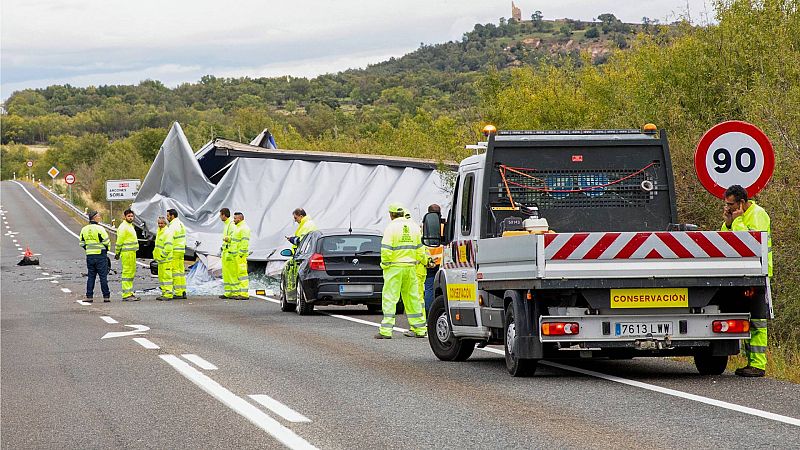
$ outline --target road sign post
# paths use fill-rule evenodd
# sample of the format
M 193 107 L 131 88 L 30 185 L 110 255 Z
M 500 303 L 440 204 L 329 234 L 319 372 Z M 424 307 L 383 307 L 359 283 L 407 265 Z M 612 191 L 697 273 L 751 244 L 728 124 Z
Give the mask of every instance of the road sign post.
M 722 199 L 727 188 L 732 185 L 740 185 L 745 188 L 749 197 L 753 197 L 765 187 L 773 174 L 775 163 L 775 157 L 772 145 L 767 136 L 757 126 L 741 121 L 727 121 L 714 126 L 703 135 L 696 148 L 694 163 L 699 182 L 713 195 Z
M 107 180 L 106 184 L 107 200 L 110 205 L 111 215 L 113 219 L 113 201 L 130 200 L 134 200 L 138 192 L 141 181 L 137 179 L 127 179 L 125 180 Z
M 54 166 L 49 169 L 47 173 L 51 176 L 51 190 L 55 191 L 54 190 L 54 181 L 60 172 L 55 166 Z
M 76 179 L 75 175 L 72 173 L 69 173 L 64 176 L 65 182 L 68 186 L 69 192 L 70 203 L 73 204 L 72 185 L 75 183 Z

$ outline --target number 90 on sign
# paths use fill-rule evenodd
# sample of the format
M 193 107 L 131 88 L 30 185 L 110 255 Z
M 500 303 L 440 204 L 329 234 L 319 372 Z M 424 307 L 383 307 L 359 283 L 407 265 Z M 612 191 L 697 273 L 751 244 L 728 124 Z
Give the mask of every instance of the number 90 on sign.
M 699 181 L 706 189 L 717 197 L 722 198 L 726 189 L 733 185 L 739 185 L 745 188 L 750 196 L 754 196 L 765 187 L 773 172 L 775 160 L 771 143 L 765 134 L 752 124 L 739 121 L 728 121 L 717 125 L 708 130 L 699 142 L 695 154 L 695 167 Z

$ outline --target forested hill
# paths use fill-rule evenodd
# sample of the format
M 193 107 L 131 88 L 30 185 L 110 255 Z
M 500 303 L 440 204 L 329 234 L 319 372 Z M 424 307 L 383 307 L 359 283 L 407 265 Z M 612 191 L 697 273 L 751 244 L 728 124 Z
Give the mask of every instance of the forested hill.
M 265 109 L 278 120 L 297 129 L 303 136 L 316 137 L 328 130 L 328 122 L 318 118 L 332 112 L 368 115 L 362 120 L 375 124 L 385 122 L 395 126 L 405 114 L 414 114 L 419 107 L 435 113 L 467 110 L 476 103 L 475 78 L 487 70 L 553 62 L 561 64 L 567 61 L 580 65 L 582 52 L 592 64 L 602 64 L 615 49 L 628 47 L 637 32 L 662 34 L 670 28 L 656 26 L 647 21 L 642 25 L 624 24 L 611 14 L 601 15 L 602 22 L 590 23 L 572 20 L 546 21 L 535 14 L 533 19 L 521 22 L 500 20 L 499 24 L 478 24 L 459 41 L 420 46 L 415 52 L 361 69 L 320 76 L 312 79 L 289 77 L 265 78 L 220 78 L 206 76 L 196 83 L 187 83 L 171 90 L 158 81 L 146 80 L 137 85 L 119 86 L 110 85 L 82 88 L 60 85 L 14 93 L 4 104 L 9 116 L 4 117 L 2 143 L 46 144 L 62 134 L 100 133 L 113 140 L 145 128 L 165 128 L 174 120 L 190 123 L 199 121 L 216 122 L 219 112 L 226 114 L 242 108 Z M 226 133 L 225 123 L 219 123 L 215 133 Z M 227 137 L 238 138 L 238 132 Z

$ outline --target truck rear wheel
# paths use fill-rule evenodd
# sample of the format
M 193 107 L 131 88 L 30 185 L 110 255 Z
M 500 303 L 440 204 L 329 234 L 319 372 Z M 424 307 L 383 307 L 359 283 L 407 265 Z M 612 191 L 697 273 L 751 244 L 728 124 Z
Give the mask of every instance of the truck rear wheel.
M 720 375 L 725 371 L 728 360 L 728 355 L 714 356 L 706 352 L 696 353 L 694 357 L 694 363 L 699 373 L 703 375 Z
M 440 295 L 435 298 L 428 315 L 428 335 L 430 347 L 439 360 L 448 361 L 463 361 L 469 358 L 474 351 L 475 341 L 459 339 L 452 335 L 452 327 L 447 310 L 446 311 L 444 296 Z
M 516 343 L 516 330 L 515 319 L 513 311 L 513 305 L 509 305 L 505 315 L 505 339 L 504 337 L 505 360 L 507 369 L 510 374 L 515 377 L 532 376 L 535 372 L 538 360 L 532 359 L 523 359 L 516 356 L 514 346 Z

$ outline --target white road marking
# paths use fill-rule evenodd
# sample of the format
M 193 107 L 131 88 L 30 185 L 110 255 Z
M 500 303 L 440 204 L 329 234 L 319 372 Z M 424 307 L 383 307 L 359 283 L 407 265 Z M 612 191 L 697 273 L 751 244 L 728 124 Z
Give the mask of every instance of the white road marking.
M 172 366 L 175 370 L 209 394 L 242 416 L 261 429 L 265 431 L 287 447 L 291 449 L 317 449 L 313 445 L 281 424 L 258 408 L 224 387 L 209 377 L 174 355 L 159 355 L 163 360 Z
M 37 278 L 33 281 L 43 281 L 54 280 L 57 278 L 54 276 L 52 277 L 43 277 Z
M 255 395 L 250 395 L 251 398 L 260 404 L 264 406 L 276 414 L 282 417 L 287 421 L 296 423 L 305 422 L 311 422 L 311 420 L 280 402 L 266 395 L 260 394 Z
M 790 417 L 764 411 L 710 398 L 659 386 L 619 377 L 581 368 L 566 365 L 550 361 L 541 361 L 538 363 L 556 368 L 599 378 L 618 383 L 690 400 L 726 409 L 756 416 L 796 426 L 800 426 L 800 419 Z M 504 351 L 494 348 L 486 347 L 479 350 L 502 355 L 504 355 Z
M 49 276 L 49 273 L 47 272 L 42 272 L 41 275 L 45 276 Z
M 58 284 L 58 281 L 56 280 L 51 280 L 50 282 L 53 284 Z
M 73 232 L 62 222 L 49 210 L 30 193 L 22 184 L 16 181 L 11 181 L 21 187 L 26 194 L 50 216 L 54 220 L 68 233 L 78 240 L 79 236 Z M 139 261 L 136 261 L 137 264 L 141 266 L 149 269 L 149 265 Z M 115 255 L 115 253 L 109 251 L 108 254 Z M 5 227 L 8 228 L 8 226 Z
M 146 338 L 134 338 L 132 339 L 143 347 L 147 349 L 160 349 L 160 347 L 156 344 Z
M 548 361 L 540 361 L 539 364 L 574 372 L 651 391 L 682 398 L 726 409 L 760 417 L 800 427 L 800 419 L 743 406 L 710 398 L 650 384 L 593 371 Z M 324 314 L 341 319 L 376 327 L 380 327 L 379 323 L 337 314 L 332 314 L 320 311 Z M 505 351 L 489 347 L 477 349 L 491 353 L 503 355 Z M 395 331 L 406 331 L 406 330 L 394 326 Z M 263 298 L 261 295 L 256 297 Z
M 70 289 L 66 288 L 61 288 L 61 291 L 65 293 L 71 293 L 72 291 Z
M 202 369 L 207 370 L 217 370 L 218 367 L 196 354 L 182 354 L 181 356 L 187 360 L 193 363 Z
M 17 243 L 18 242 L 17 239 L 12 239 L 13 244 L 14 243 Z
M 144 333 L 150 329 L 149 327 L 142 325 L 126 325 L 124 326 L 135 329 L 131 331 L 115 332 L 108 332 L 100 339 L 104 339 L 118 337 L 130 336 Z
M 79 301 L 81 300 L 77 301 L 77 303 L 78 303 L 85 306 L 90 306 L 93 304 L 91 303 L 90 303 L 83 301 Z
M 119 323 L 118 321 L 114 319 L 109 316 L 101 316 L 100 318 L 104 321 L 109 324 L 115 324 Z

